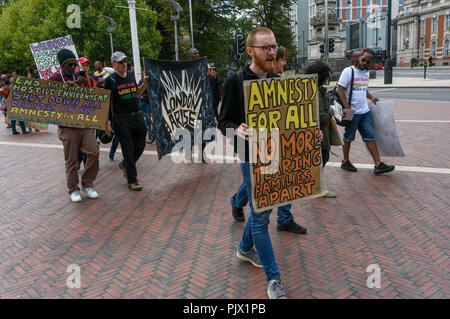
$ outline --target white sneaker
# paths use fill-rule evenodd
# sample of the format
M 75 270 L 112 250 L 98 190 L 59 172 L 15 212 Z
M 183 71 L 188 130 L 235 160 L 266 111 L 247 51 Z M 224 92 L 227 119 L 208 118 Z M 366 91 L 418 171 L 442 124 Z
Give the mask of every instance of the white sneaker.
M 96 192 L 94 188 L 84 188 L 84 190 L 87 194 L 88 197 L 92 199 L 97 199 L 99 196 L 97 192 Z
M 81 193 L 80 195 L 79 191 L 75 191 L 71 193 L 70 198 L 71 196 L 71 201 L 74 202 L 81 202 L 82 200 Z

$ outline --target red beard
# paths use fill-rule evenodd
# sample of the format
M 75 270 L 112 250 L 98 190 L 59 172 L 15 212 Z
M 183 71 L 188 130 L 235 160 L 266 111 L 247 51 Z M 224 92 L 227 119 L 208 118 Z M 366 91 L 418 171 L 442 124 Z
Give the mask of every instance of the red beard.
M 255 64 L 265 73 L 270 73 L 275 72 L 276 68 L 276 61 L 275 56 L 265 56 L 267 55 L 259 56 L 257 53 L 253 56 Z M 272 58 L 272 61 L 268 61 L 269 58 Z

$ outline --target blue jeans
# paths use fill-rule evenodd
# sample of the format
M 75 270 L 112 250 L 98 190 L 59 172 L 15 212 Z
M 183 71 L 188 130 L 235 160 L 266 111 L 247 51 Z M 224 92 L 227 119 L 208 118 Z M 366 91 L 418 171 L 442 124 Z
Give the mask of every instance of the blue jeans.
M 370 111 L 363 114 L 355 114 L 351 122 L 345 129 L 344 134 L 344 138 L 343 136 L 344 141 L 351 142 L 355 140 L 356 131 L 359 131 L 364 142 L 370 141 L 374 141 L 375 137 L 373 127 L 373 119 L 371 115 Z
M 269 219 L 272 210 L 268 210 L 260 213 L 254 213 L 252 202 L 250 201 L 251 216 L 248 219 L 239 245 L 242 251 L 246 252 L 251 250 L 255 246 L 257 252 L 262 265 L 264 267 L 266 279 L 268 281 L 274 278 L 278 278 L 281 280 L 280 273 L 276 263 L 269 233 L 268 231 Z M 248 198 L 250 198 L 251 184 L 250 169 L 250 165 L 248 162 L 240 163 L 245 187 Z
M 150 105 L 147 101 L 139 100 L 139 106 L 140 110 L 147 114 L 151 119 L 150 109 Z
M 231 203 L 233 207 L 242 208 L 248 203 L 249 199 L 244 181 L 243 181 L 240 186 L 237 193 L 233 195 L 231 199 Z M 290 211 L 291 211 L 291 204 L 289 204 L 278 208 L 277 217 L 277 225 L 283 226 L 291 222 L 294 218 Z

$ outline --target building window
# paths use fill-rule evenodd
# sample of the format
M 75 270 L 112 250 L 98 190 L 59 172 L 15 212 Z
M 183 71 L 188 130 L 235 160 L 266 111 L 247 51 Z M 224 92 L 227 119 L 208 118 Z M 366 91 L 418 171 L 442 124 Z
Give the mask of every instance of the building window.
M 410 34 L 410 24 L 408 23 L 406 24 L 405 25 L 405 37 L 408 38 L 409 38 Z
M 450 29 L 450 14 L 447 14 L 446 17 L 446 29 Z
M 435 33 L 437 32 L 437 18 L 435 17 L 433 18 L 432 19 L 432 32 Z
M 360 19 L 361 17 L 361 9 L 357 9 L 357 19 Z
M 435 41 L 433 41 L 431 45 L 431 55 L 432 57 L 436 57 L 437 45 Z
M 421 43 L 420 53 L 420 57 L 423 58 L 425 57 L 425 48 L 424 43 Z
M 425 28 L 426 24 L 424 19 L 422 19 L 421 22 L 421 36 L 425 36 Z
M 444 46 L 444 55 L 446 56 L 450 56 L 450 40 L 446 40 Z

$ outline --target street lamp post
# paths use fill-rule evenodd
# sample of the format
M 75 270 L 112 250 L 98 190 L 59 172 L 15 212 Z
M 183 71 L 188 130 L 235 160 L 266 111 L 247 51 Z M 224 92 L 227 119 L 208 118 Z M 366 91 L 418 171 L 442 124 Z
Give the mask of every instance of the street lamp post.
M 325 42 L 324 46 L 325 50 L 325 63 L 328 64 L 329 53 L 328 36 L 328 0 L 325 0 Z
M 107 27 L 106 31 L 108 32 L 110 36 L 111 54 L 112 55 L 114 51 L 113 46 L 112 32 L 114 31 L 115 27 L 117 24 L 111 17 L 105 16 L 103 16 L 101 17 L 107 21 Z
M 193 1 L 189 0 L 189 4 L 190 20 L 191 37 L 192 48 L 194 48 L 194 42 L 193 27 L 193 23 L 192 6 L 192 2 Z
M 174 26 L 175 32 L 174 30 L 175 38 L 175 49 L 176 61 L 178 61 L 178 41 L 177 26 L 177 22 L 180 18 L 180 16 L 179 12 L 180 12 L 183 10 L 179 3 L 173 0 L 165 0 L 170 6 L 174 8 L 177 13 L 176 15 L 172 15 L 172 12 L 171 15 L 171 20 L 174 21 Z
M 145 8 L 136 8 L 136 0 L 128 0 L 128 7 L 120 6 L 116 5 L 116 7 L 125 8 L 129 9 L 130 21 L 131 37 L 132 43 L 133 57 L 133 61 L 135 73 L 136 80 L 139 81 L 142 76 L 141 70 L 140 55 L 138 37 L 136 17 L 136 9 L 143 10 L 149 10 Z
M 393 66 L 391 54 L 391 26 L 392 4 L 392 0 L 388 0 L 388 6 L 387 27 L 387 33 L 386 54 L 385 66 L 384 75 L 384 84 L 392 84 L 392 80 L 393 74 L 392 66 Z

